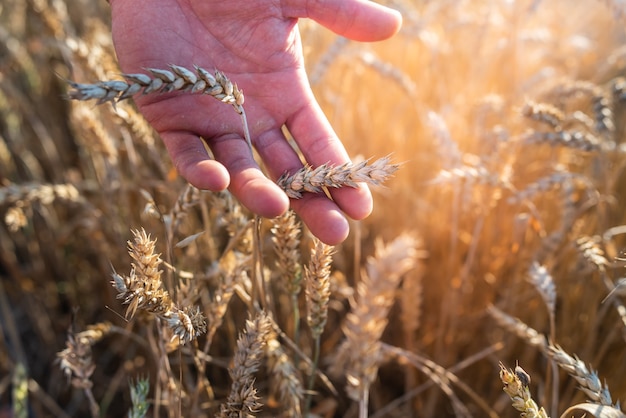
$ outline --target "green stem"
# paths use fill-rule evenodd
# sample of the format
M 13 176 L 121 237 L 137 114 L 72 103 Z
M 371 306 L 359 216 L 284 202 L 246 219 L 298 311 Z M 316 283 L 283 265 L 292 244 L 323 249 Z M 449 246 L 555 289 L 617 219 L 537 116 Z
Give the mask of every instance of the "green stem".
M 313 389 L 317 372 L 320 354 L 321 338 L 321 335 L 315 336 L 315 341 L 313 357 L 312 361 L 313 361 L 309 378 L 307 390 L 307 394 L 305 406 L 304 417 L 308 416 L 311 406 Z

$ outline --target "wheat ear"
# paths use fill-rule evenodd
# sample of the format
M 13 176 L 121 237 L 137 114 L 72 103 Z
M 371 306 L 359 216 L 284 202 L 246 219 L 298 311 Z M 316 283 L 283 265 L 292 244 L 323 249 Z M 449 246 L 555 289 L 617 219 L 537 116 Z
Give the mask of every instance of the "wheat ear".
M 297 199 L 303 198 L 303 192 L 317 193 L 321 193 L 324 188 L 357 187 L 358 183 L 364 183 L 372 185 L 379 185 L 383 183 L 399 169 L 399 164 L 390 164 L 390 157 L 388 156 L 379 159 L 370 164 L 367 159 L 357 164 L 348 163 L 338 166 L 334 166 L 330 164 L 323 164 L 315 168 L 307 165 L 293 174 L 285 174 L 278 179 L 277 183 L 285 192 L 290 198 Z
M 175 306 L 168 292 L 162 286 L 160 265 L 162 261 L 159 254 L 155 254 L 156 240 L 152 240 L 145 230 L 133 230 L 134 240 L 128 242 L 129 254 L 134 260 L 130 274 L 126 276 L 122 276 L 114 272 L 112 284 L 119 293 L 117 297 L 123 301 L 122 303 L 128 306 L 126 313 L 126 317 L 132 317 L 137 309 L 141 309 L 162 319 L 183 344 L 206 332 L 206 321 L 198 307 L 185 307 L 181 309 Z
M 347 380 L 347 392 L 350 398 L 360 403 L 360 418 L 367 416 L 367 408 L 370 386 L 376 378 L 379 365 L 382 359 L 380 338 L 388 322 L 388 313 L 395 300 L 395 292 L 403 275 L 415 266 L 417 253 L 416 249 L 417 241 L 409 235 L 401 235 L 386 246 L 380 241 L 376 241 L 375 255 L 368 260 L 363 279 L 357 286 L 357 296 L 343 326 L 346 338 L 339 348 L 335 366 L 340 368 L 340 363 L 346 362 L 344 370 Z
M 302 383 L 299 377 L 299 373 L 291 357 L 287 354 L 278 340 L 277 333 L 272 329 L 269 333 L 266 349 L 268 368 L 274 383 L 273 387 L 278 397 L 282 404 L 283 414 L 285 418 L 289 417 L 297 418 L 302 416 L 300 402 L 303 398 L 304 390 Z
M 212 74 L 201 67 L 195 66 L 193 71 L 179 65 L 169 65 L 170 70 L 151 68 L 145 68 L 150 75 L 141 73 L 131 74 L 122 74 L 123 80 L 99 81 L 93 84 L 85 84 L 68 81 L 73 90 L 68 91 L 68 98 L 76 100 L 97 100 L 99 104 L 109 102 L 113 103 L 133 97 L 137 94 L 163 93 L 178 91 L 209 95 L 225 103 L 230 104 L 239 112 L 244 102 L 244 93 L 221 72 L 217 70 Z
M 114 105 L 118 102 L 132 97 L 138 94 L 163 93 L 178 91 L 196 94 L 206 94 L 224 103 L 232 105 L 236 112 L 241 116 L 244 135 L 251 151 L 252 145 L 247 120 L 243 106 L 244 102 L 244 92 L 222 72 L 217 70 L 212 73 L 198 66 L 194 66 L 194 70 L 190 70 L 182 66 L 176 65 L 170 65 L 168 69 L 145 68 L 150 75 L 142 73 L 122 74 L 123 80 L 99 81 L 93 84 L 84 84 L 68 81 L 68 84 L 73 88 L 68 93 L 68 98 L 76 100 L 97 100 L 98 104 L 110 102 Z
M 313 239 L 314 245 L 309 264 L 305 269 L 306 298 L 307 304 L 307 322 L 312 333 L 314 341 L 313 362 L 313 369 L 310 376 L 309 382 L 309 393 L 312 393 L 320 354 L 321 335 L 326 324 L 328 311 L 328 305 L 330 297 L 330 267 L 334 250 L 332 246 L 326 245 L 317 239 Z M 305 414 L 308 414 L 311 400 L 311 396 L 308 396 L 306 401 Z
M 112 327 L 109 322 L 103 322 L 89 327 L 84 331 L 75 333 L 71 326 L 68 332 L 68 337 L 66 341 L 66 348 L 57 354 L 61 369 L 71 382 L 74 387 L 83 390 L 89 402 L 92 417 L 98 417 L 100 414 L 100 409 L 91 390 L 93 385 L 90 379 L 97 366 L 92 361 L 92 346 L 110 332 Z
M 220 418 L 235 417 L 249 417 L 254 416 L 261 406 L 254 383 L 254 374 L 258 371 L 272 325 L 270 320 L 265 312 L 259 312 L 255 318 L 246 321 L 245 329 L 239 337 L 232 365 L 229 369 L 229 373 L 232 379 L 231 391 L 225 403 L 221 404 L 220 411 L 216 416 Z
M 520 367 L 516 365 L 515 372 L 507 368 L 500 362 L 500 378 L 504 386 L 503 390 L 511 398 L 513 407 L 521 412 L 521 417 L 530 418 L 549 418 L 544 408 L 540 408 L 532 398 L 529 390 L 530 378 L 528 374 Z
M 551 359 L 555 362 L 579 383 L 579 389 L 585 393 L 592 401 L 598 404 L 608 406 L 612 405 L 611 395 L 607 386 L 602 384 L 596 372 L 587 368 L 583 361 L 566 353 L 560 346 L 549 343 L 545 336 L 517 319 L 492 306 L 487 311 L 502 327 L 517 335 L 529 343 L 530 345 L 538 348 Z

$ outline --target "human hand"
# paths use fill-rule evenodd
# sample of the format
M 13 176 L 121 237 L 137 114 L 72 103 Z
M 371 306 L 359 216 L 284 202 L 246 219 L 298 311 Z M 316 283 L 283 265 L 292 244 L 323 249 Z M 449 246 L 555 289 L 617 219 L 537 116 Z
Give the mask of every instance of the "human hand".
M 349 161 L 349 156 L 313 96 L 305 71 L 297 22 L 298 18 L 308 17 L 341 35 L 359 41 L 383 40 L 397 32 L 402 21 L 399 13 L 366 0 L 226 0 L 111 0 L 113 39 L 121 68 L 127 73 L 140 72 L 145 68 L 166 68 L 170 64 L 220 70 L 244 91 L 246 111 L 252 142 L 271 177 L 277 178 L 285 172 L 293 172 L 303 166 L 280 129 L 284 124 L 293 135 L 308 163 L 314 166 L 326 163 L 339 165 Z M 205 95 L 173 94 L 137 96 L 135 100 L 141 112 L 159 133 L 178 171 L 185 179 L 198 188 L 217 191 L 228 187 L 244 206 L 263 217 L 276 217 L 288 209 L 289 200 L 282 190 L 264 175 L 255 161 L 244 138 L 240 117 L 232 109 Z M 290 203 L 314 235 L 327 244 L 337 244 L 347 237 L 350 228 L 343 213 L 354 219 L 363 219 L 372 211 L 372 197 L 366 185 L 332 190 L 332 200 L 321 194 L 309 194 Z M 216 160 L 210 158 L 203 141 L 207 144 Z

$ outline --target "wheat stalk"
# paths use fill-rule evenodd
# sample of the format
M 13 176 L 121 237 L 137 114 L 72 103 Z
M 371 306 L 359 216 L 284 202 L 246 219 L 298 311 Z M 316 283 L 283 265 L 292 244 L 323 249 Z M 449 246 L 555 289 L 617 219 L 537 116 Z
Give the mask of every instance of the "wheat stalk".
M 364 183 L 372 185 L 379 185 L 383 183 L 399 169 L 399 164 L 390 164 L 390 157 L 388 156 L 379 159 L 370 164 L 365 160 L 357 164 L 348 163 L 338 166 L 334 166 L 330 164 L 323 164 L 315 168 L 307 165 L 293 174 L 285 174 L 278 179 L 277 183 L 285 192 L 290 198 L 297 199 L 303 198 L 303 192 L 317 193 L 321 193 L 324 188 L 357 187 L 358 183 Z

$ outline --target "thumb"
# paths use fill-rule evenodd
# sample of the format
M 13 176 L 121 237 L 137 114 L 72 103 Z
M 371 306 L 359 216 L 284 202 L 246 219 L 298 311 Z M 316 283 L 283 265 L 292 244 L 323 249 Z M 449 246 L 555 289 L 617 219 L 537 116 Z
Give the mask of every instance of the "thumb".
M 288 0 L 284 2 L 283 10 L 287 17 L 298 18 L 310 18 L 331 30 L 337 34 L 353 40 L 366 42 L 383 40 L 392 36 L 398 32 L 401 26 L 402 20 L 401 14 L 397 11 L 368 0 Z

